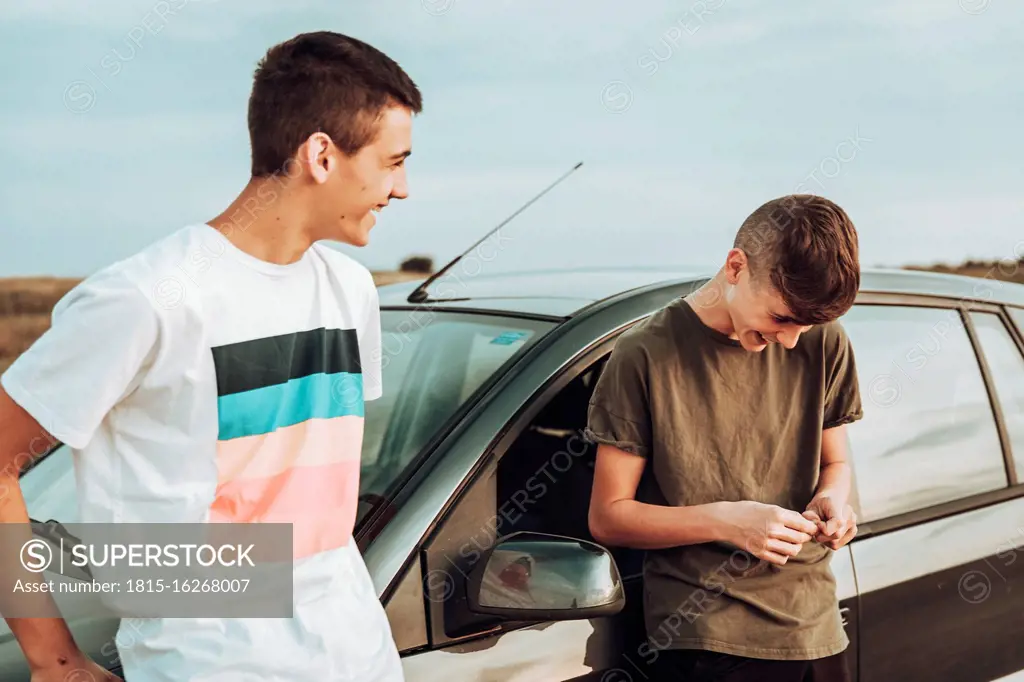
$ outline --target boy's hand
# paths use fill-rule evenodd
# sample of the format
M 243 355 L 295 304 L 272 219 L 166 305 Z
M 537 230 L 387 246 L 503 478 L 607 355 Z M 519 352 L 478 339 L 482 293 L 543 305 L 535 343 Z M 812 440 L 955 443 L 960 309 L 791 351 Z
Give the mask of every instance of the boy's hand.
M 837 550 L 849 543 L 857 534 L 856 515 L 851 506 L 847 504 L 841 504 L 828 495 L 814 497 L 803 514 L 804 518 L 813 521 L 818 527 L 818 532 L 814 539 L 832 549 Z
M 724 540 L 760 559 L 776 565 L 782 566 L 799 553 L 805 543 L 811 541 L 816 530 L 816 523 L 796 512 L 773 505 L 752 501 L 724 502 L 720 507 L 720 518 L 725 524 Z

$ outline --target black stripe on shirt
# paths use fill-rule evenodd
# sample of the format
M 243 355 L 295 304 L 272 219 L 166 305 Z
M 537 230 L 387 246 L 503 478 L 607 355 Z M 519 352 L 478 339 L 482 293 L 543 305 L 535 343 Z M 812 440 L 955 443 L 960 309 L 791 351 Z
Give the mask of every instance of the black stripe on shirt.
M 317 329 L 245 341 L 212 348 L 217 380 L 218 397 L 278 384 L 319 373 L 332 374 L 340 372 L 362 373 L 356 329 Z

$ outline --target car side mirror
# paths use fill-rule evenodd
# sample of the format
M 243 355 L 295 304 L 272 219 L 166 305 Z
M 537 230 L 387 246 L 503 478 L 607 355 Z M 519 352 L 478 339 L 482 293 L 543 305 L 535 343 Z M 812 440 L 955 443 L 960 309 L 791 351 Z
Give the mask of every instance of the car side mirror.
M 470 609 L 475 613 L 501 616 L 513 620 L 572 620 L 614 615 L 625 606 L 625 594 L 618 569 L 610 551 L 594 543 L 569 537 L 530 532 L 517 532 L 499 539 L 476 564 L 467 583 Z

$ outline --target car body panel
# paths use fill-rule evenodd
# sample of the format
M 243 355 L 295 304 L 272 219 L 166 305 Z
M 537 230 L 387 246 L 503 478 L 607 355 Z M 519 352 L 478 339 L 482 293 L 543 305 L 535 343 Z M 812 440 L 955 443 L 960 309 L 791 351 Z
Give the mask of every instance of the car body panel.
M 533 682 L 537 680 L 570 680 L 586 676 L 596 669 L 586 662 L 591 659 L 590 651 L 599 656 L 606 656 L 616 648 L 612 630 L 592 620 L 577 620 L 540 624 L 511 631 L 498 636 L 483 638 L 403 658 L 403 669 L 408 680 L 419 682 L 488 682 L 495 680 L 522 682 Z
M 982 682 L 1024 669 L 1024 650 L 1019 643 L 1024 624 L 1024 520 L 1024 497 L 856 541 L 851 545 L 856 564 L 860 592 L 861 644 L 863 652 L 860 682 L 885 682 L 896 679 L 912 682 L 940 679 L 951 682 Z

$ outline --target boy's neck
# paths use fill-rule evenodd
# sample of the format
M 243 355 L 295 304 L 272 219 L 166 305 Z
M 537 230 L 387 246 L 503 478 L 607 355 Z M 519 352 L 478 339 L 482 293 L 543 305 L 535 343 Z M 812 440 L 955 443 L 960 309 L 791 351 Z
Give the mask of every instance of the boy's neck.
M 282 180 L 275 178 L 253 178 L 228 207 L 207 223 L 223 234 L 237 248 L 262 261 L 282 265 L 296 263 L 317 239 L 309 228 L 308 214 L 304 208 L 308 203 L 301 200 Z
M 686 296 L 686 300 L 701 321 L 707 326 L 733 339 L 738 339 L 728 307 L 727 295 L 730 286 L 726 280 L 724 271 L 720 270 L 712 279 L 696 291 Z

